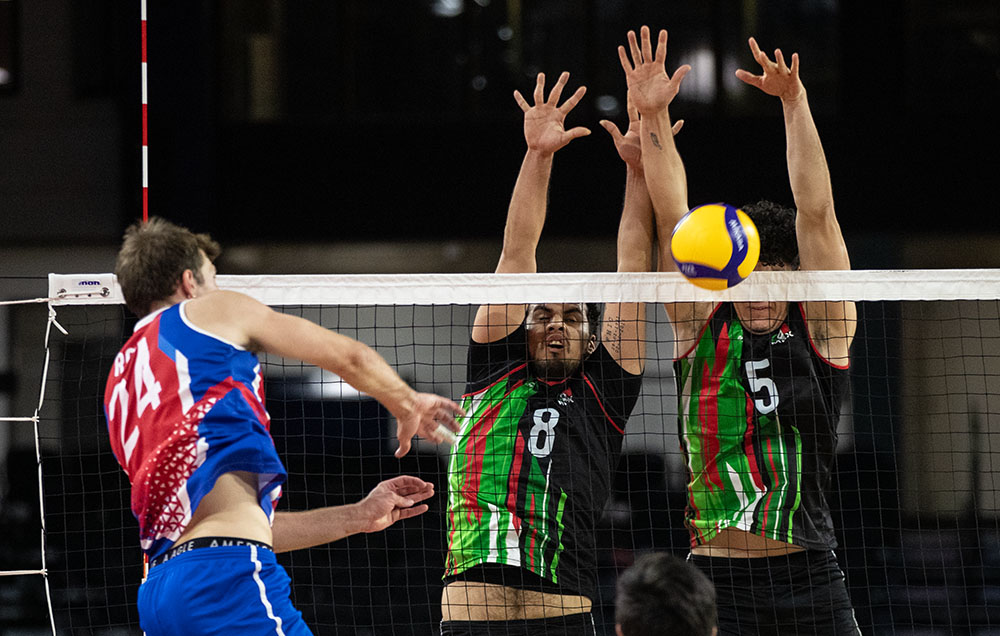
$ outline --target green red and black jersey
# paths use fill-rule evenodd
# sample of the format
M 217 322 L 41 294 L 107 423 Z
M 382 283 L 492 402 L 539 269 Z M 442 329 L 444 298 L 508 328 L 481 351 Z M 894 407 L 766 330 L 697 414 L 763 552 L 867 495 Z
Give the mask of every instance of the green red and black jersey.
M 788 316 L 775 331 L 756 335 L 743 327 L 731 302 L 718 305 L 693 347 L 674 363 L 678 392 L 679 434 L 690 474 L 685 520 L 694 547 L 713 539 L 720 530 L 730 527 L 807 548 L 831 549 L 837 546 L 830 511 L 825 494 L 830 484 L 837 439 L 837 426 L 849 379 L 847 367 L 834 366 L 818 354 L 810 338 L 802 304 L 790 303 Z
M 448 549 L 445 578 L 454 577 L 480 564 L 499 564 L 526 569 L 562 592 L 594 596 L 596 584 L 596 528 L 611 490 L 612 474 L 619 460 L 626 421 L 641 390 L 641 376 L 625 372 L 602 344 L 585 360 L 573 375 L 556 383 L 535 378 L 527 359 L 526 329 L 523 324 L 506 338 L 492 343 L 471 343 L 468 352 L 467 386 L 462 407 L 468 412 L 449 459 Z

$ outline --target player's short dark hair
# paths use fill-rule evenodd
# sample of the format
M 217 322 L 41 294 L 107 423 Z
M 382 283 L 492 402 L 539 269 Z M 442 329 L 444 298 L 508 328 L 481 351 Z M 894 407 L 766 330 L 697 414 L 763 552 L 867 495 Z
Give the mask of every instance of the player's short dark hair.
M 767 200 L 762 200 L 747 204 L 741 208 L 753 221 L 760 237 L 761 248 L 759 260 L 759 264 L 775 266 L 790 265 L 797 269 L 799 265 L 799 257 L 796 233 L 796 210 Z
M 643 555 L 618 577 L 615 620 L 625 636 L 651 636 L 665 634 L 682 634 L 694 636 L 710 636 L 717 624 L 716 591 L 710 579 L 693 565 L 671 554 L 659 552 Z
M 221 252 L 221 247 L 207 234 L 196 234 L 187 229 L 160 218 L 153 217 L 146 222 L 138 222 L 127 228 L 116 260 L 115 273 L 129 309 L 139 317 L 149 314 L 153 304 L 169 297 L 173 294 L 185 270 L 192 269 L 198 282 L 202 284 L 200 269 L 203 263 L 201 252 L 212 262 Z

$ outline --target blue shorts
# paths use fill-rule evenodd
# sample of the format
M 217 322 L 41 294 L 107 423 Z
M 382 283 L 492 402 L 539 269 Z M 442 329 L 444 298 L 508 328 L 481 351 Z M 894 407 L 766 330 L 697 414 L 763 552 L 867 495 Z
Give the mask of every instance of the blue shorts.
M 300 612 L 293 607 L 290 598 L 290 580 L 270 550 L 245 545 L 197 549 L 185 552 L 150 569 L 147 579 L 138 590 L 138 605 L 141 627 L 148 636 L 197 636 L 205 634 L 224 634 L 313 636 Z

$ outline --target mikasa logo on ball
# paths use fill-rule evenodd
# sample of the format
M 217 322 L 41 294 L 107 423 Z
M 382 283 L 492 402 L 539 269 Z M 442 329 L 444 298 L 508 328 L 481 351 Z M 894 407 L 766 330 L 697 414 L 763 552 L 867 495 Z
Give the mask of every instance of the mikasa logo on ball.
M 740 223 L 737 219 L 731 219 L 727 222 L 730 228 L 730 232 L 736 244 L 737 251 L 742 252 L 745 248 L 746 244 L 745 235 L 742 227 Z

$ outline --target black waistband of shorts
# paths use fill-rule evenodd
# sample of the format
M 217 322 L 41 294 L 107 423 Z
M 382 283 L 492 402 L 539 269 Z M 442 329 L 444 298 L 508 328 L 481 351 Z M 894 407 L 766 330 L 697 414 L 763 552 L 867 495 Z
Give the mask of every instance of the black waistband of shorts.
M 195 538 L 176 545 L 158 557 L 149 562 L 150 569 L 180 555 L 195 549 L 240 546 L 255 546 L 269 551 L 273 551 L 272 547 L 265 543 L 249 539 L 232 537 L 214 536 Z
M 445 585 L 458 581 L 472 581 L 507 586 L 525 590 L 557 594 L 578 595 L 582 593 L 553 583 L 532 572 L 520 567 L 494 563 L 480 563 L 460 573 L 444 577 Z
M 689 554 L 689 561 L 695 565 L 704 569 L 721 568 L 728 570 L 761 571 L 772 571 L 776 568 L 807 568 L 823 564 L 837 564 L 836 555 L 832 550 L 823 550 L 807 549 L 774 556 L 746 558 L 734 557 L 723 557 Z

